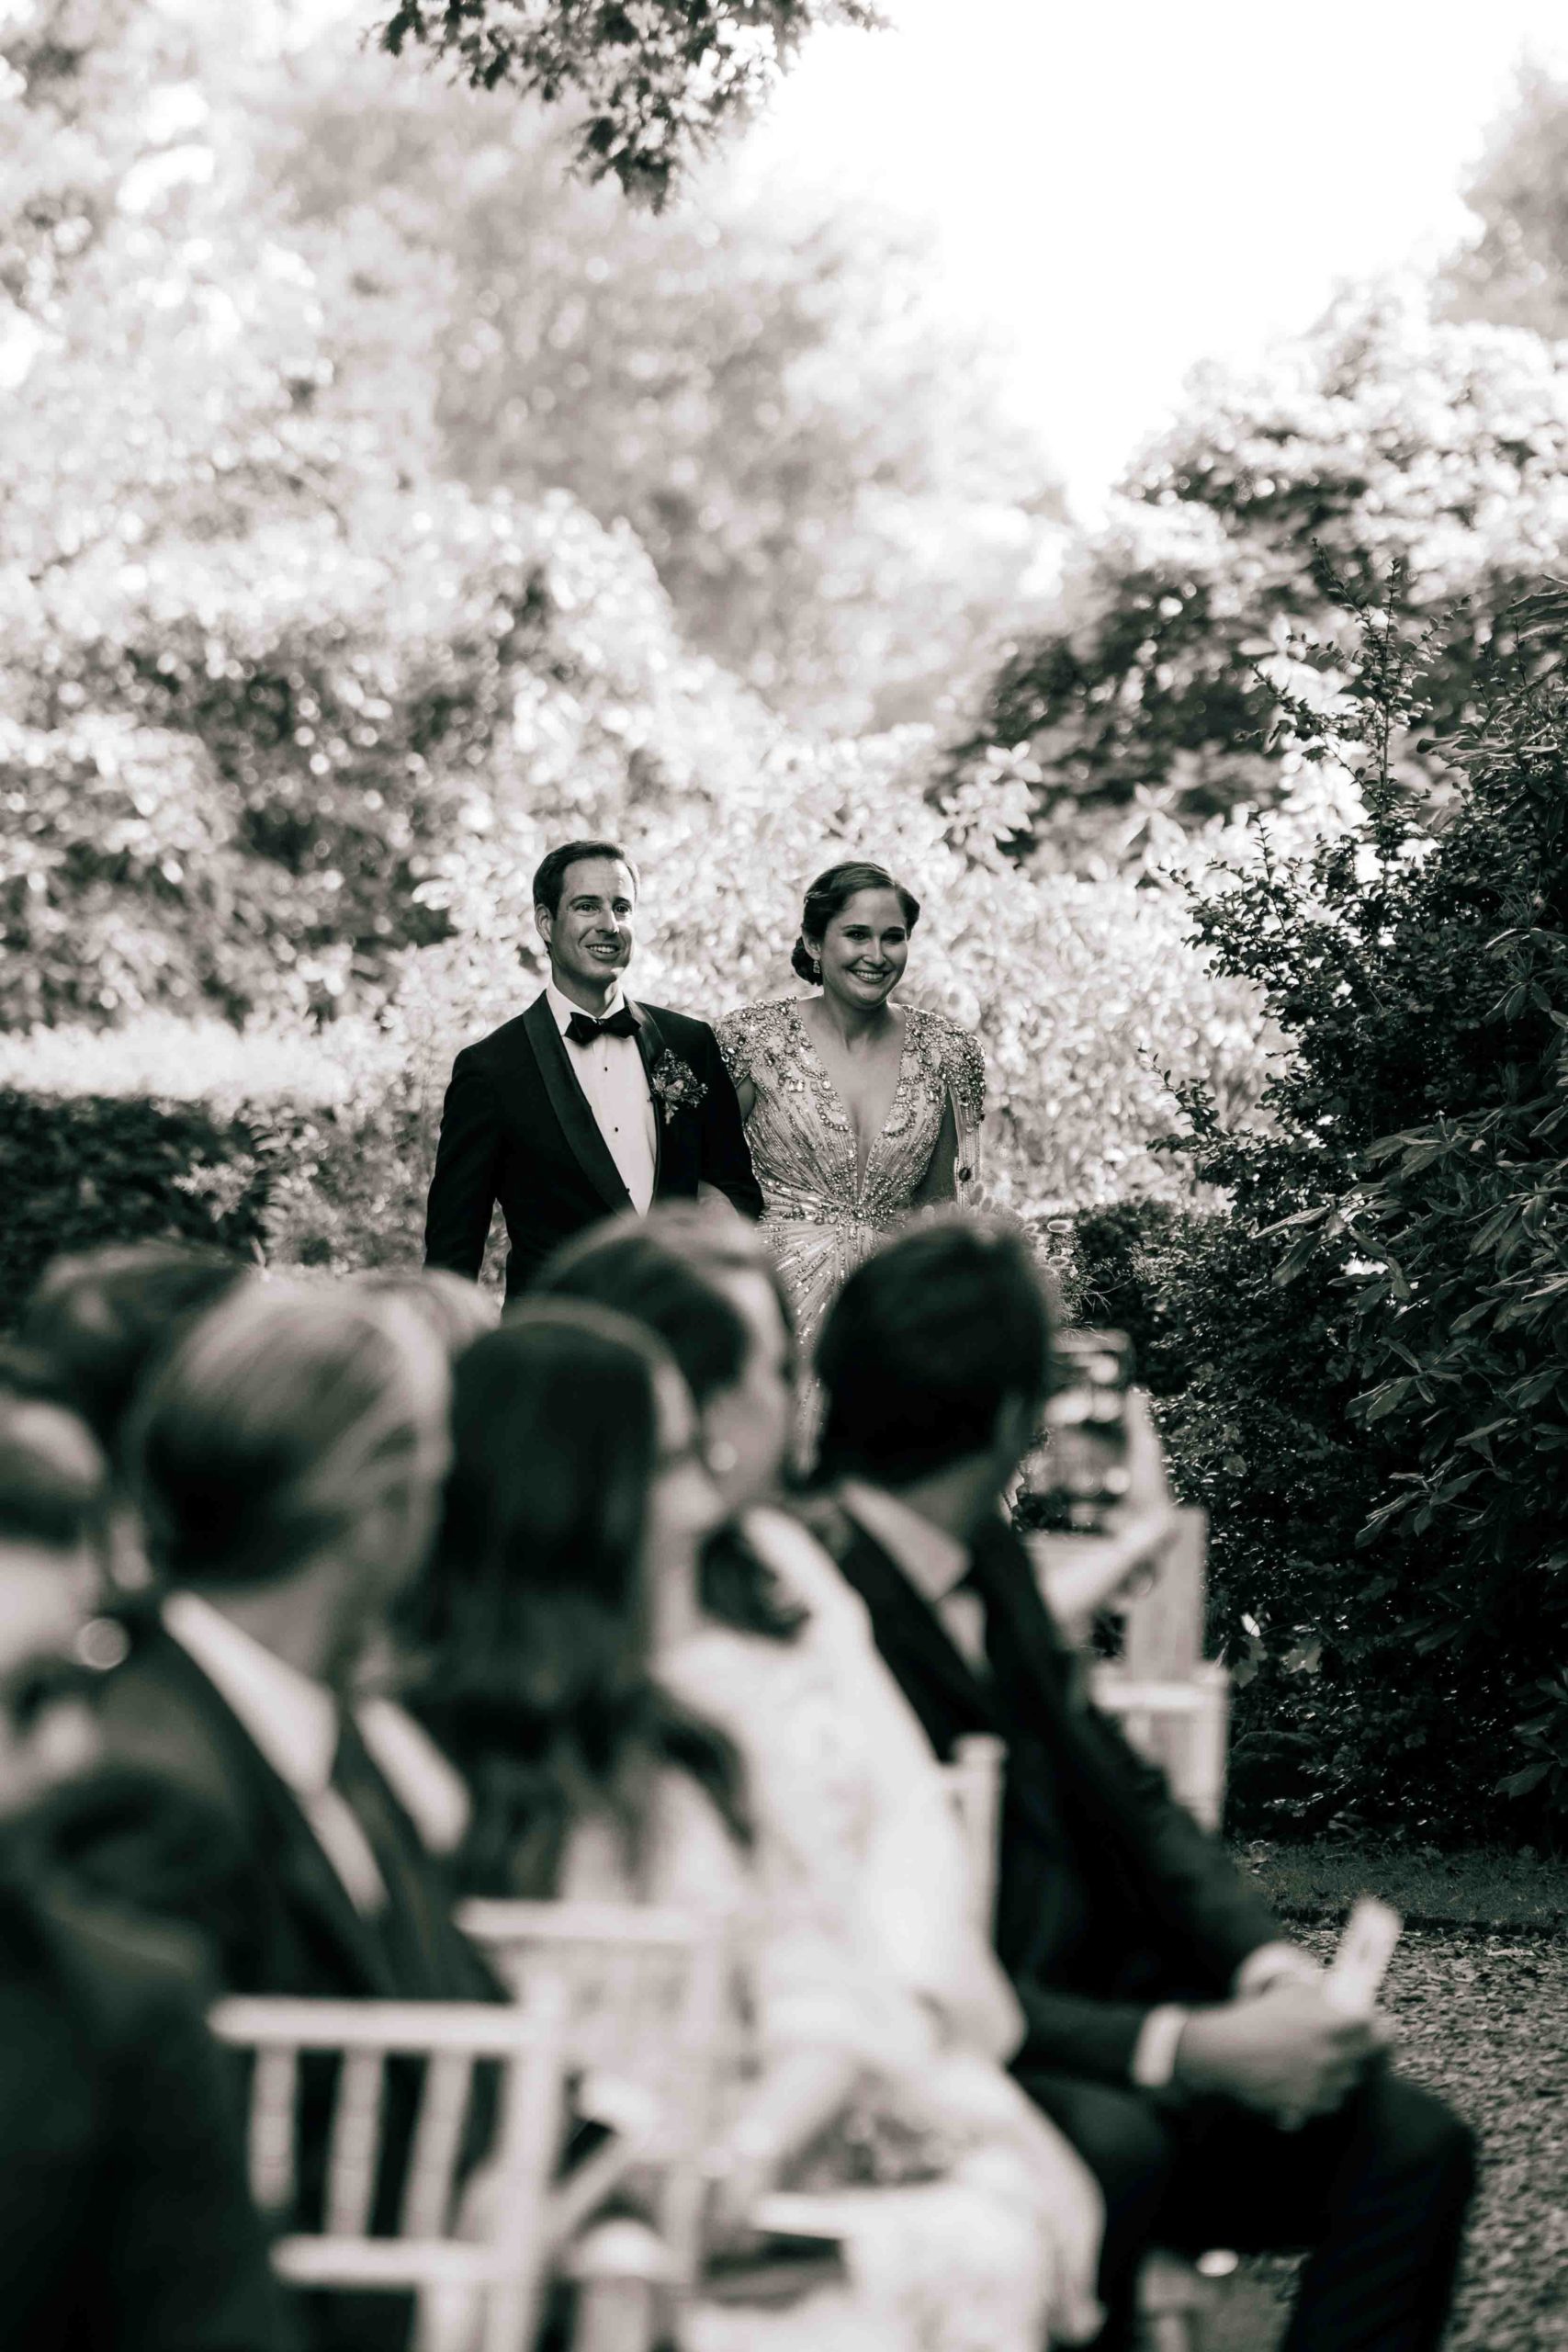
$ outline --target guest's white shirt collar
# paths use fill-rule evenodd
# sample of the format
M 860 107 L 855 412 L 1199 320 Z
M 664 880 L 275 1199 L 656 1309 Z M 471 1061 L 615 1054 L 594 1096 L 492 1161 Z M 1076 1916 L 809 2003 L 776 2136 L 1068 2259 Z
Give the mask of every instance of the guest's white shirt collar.
M 843 1505 L 867 1533 L 881 1544 L 927 1600 L 935 1606 L 947 1599 L 962 1581 L 969 1566 L 969 1551 L 960 1541 L 929 1521 L 890 1491 L 854 1479 L 844 1481 L 838 1490 Z
M 583 1008 L 570 1001 L 549 980 L 545 983 L 545 995 L 560 1034 L 565 1037 L 570 1019 L 584 1012 Z M 598 1019 L 606 1019 L 619 1010 L 626 999 L 623 984 L 618 978 L 600 1014 L 587 1016 Z
M 180 1589 L 164 1598 L 162 1611 L 165 1626 L 212 1682 L 276 1775 L 307 1804 L 330 1785 L 339 1727 L 333 1697 L 326 1688 L 280 1658 L 194 1592 Z
M 197 1594 L 182 1589 L 167 1595 L 161 1607 L 164 1626 L 212 1683 L 279 1778 L 309 1812 L 331 1787 L 338 1737 L 338 1707 L 330 1690 L 280 1658 Z M 392 1702 L 378 1698 L 355 1705 L 355 1719 L 370 1754 L 432 1853 L 453 1851 L 466 1832 L 470 1806 L 463 1778 L 416 1722 Z

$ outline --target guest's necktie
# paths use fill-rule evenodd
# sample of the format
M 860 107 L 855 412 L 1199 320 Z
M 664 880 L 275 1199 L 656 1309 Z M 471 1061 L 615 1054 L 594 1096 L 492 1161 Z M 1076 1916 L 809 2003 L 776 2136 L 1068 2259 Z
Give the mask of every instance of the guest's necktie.
M 614 1012 L 601 1020 L 580 1012 L 572 1012 L 565 1035 L 573 1044 L 587 1045 L 603 1036 L 635 1037 L 637 1028 L 637 1021 L 629 1006 L 623 1004 Z
M 437 1997 L 443 1989 L 428 1912 L 430 1902 L 415 1834 L 367 1749 L 351 1711 L 344 1707 L 339 1713 L 339 1733 L 331 1781 L 351 1809 L 374 1855 L 388 1897 L 373 1925 L 393 1974 L 400 1997 Z

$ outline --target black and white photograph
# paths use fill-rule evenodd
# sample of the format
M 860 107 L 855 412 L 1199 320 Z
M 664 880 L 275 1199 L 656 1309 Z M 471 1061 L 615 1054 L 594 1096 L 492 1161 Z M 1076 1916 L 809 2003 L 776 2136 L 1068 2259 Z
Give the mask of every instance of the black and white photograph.
M 29 2352 L 1568 2352 L 1568 22 L 1556 0 L 0 0 L 0 2345 Z

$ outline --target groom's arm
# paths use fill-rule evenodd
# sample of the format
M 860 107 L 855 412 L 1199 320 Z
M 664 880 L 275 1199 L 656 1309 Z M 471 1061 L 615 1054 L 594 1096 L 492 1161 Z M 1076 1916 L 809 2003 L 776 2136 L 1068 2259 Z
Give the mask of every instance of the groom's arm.
M 445 1100 L 435 1161 L 427 1200 L 424 1263 L 477 1281 L 481 1270 L 495 1202 L 501 1156 L 501 1126 L 494 1088 L 466 1049 L 457 1055 Z
M 713 1031 L 705 1027 L 707 1093 L 701 1108 L 700 1182 L 722 1193 L 738 1211 L 754 1220 L 762 1216 L 763 1199 L 754 1171 L 736 1091 Z

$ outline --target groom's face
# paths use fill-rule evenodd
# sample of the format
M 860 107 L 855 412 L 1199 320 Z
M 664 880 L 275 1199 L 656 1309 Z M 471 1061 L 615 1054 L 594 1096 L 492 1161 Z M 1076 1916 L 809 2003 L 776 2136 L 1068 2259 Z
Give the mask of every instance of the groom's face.
M 629 869 L 617 859 L 599 857 L 577 861 L 565 870 L 558 906 L 553 916 L 543 906 L 536 910 L 538 923 L 558 982 L 574 983 L 593 996 L 606 996 L 629 965 L 634 943 L 635 886 Z

